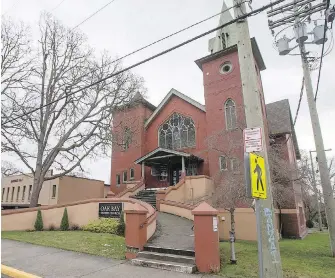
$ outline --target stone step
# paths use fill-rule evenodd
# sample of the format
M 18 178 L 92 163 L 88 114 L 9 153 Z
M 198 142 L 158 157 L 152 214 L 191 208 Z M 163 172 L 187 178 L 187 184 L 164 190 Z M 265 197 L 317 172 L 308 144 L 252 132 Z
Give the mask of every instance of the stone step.
M 195 272 L 197 267 L 193 264 L 188 264 L 166 261 L 157 260 L 144 258 L 136 258 L 132 260 L 132 264 L 134 265 L 148 267 L 173 271 L 191 274 Z
M 174 262 L 179 263 L 189 264 L 194 265 L 195 263 L 195 257 L 189 256 L 176 255 L 174 254 L 160 253 L 145 251 L 141 251 L 140 253 L 139 251 L 137 258 L 144 258 L 152 260 L 157 260 Z
M 171 254 L 185 256 L 195 257 L 195 252 L 192 250 L 188 250 L 178 249 L 159 247 L 160 246 L 145 245 L 143 251 L 147 251 L 151 252 L 160 253 Z

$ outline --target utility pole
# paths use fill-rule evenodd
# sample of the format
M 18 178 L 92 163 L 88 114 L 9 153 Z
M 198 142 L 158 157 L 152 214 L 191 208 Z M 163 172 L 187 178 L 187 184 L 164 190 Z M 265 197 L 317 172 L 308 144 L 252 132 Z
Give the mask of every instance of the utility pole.
M 322 231 L 322 218 L 321 214 L 320 203 L 318 195 L 318 191 L 317 189 L 315 175 L 313 162 L 312 151 L 310 151 L 310 156 L 312 172 L 312 177 L 313 189 L 316 199 L 315 197 L 317 204 L 318 220 L 319 226 L 319 230 Z
M 260 127 L 262 131 L 263 150 L 258 153 L 260 156 L 264 157 L 266 170 L 267 193 L 268 199 L 264 199 L 257 200 L 256 210 L 260 213 L 260 231 L 258 231 L 259 239 L 258 241 L 260 250 L 259 251 L 259 272 L 261 278 L 282 278 L 283 276 L 278 240 L 278 235 L 274 231 L 274 225 L 275 221 L 271 187 L 271 181 L 267 151 L 268 147 L 265 138 L 265 126 L 262 112 L 262 108 L 260 96 L 260 92 L 252 49 L 247 18 L 236 22 L 236 34 L 240 69 L 242 85 L 242 90 L 247 128 L 253 128 Z M 246 13 L 245 1 L 241 0 L 234 0 L 234 13 L 236 18 Z
M 274 29 L 283 25 L 294 25 L 295 38 L 298 45 L 292 48 L 289 47 L 289 42 L 293 40 L 288 38 L 285 36 L 276 42 L 280 55 L 285 55 L 295 48 L 299 47 L 302 64 L 307 99 L 309 108 L 317 155 L 318 159 L 321 183 L 322 187 L 329 233 L 332 257 L 335 257 L 335 201 L 333 196 L 323 141 L 313 90 L 309 67 L 308 63 L 309 55 L 306 51 L 305 44 L 309 34 L 313 35 L 314 39 L 311 43 L 321 45 L 326 42 L 326 32 L 327 26 L 320 25 L 316 25 L 311 33 L 307 32 L 306 26 L 305 22 L 309 22 L 313 13 L 324 11 L 328 9 L 329 1 L 318 1 L 322 3 L 312 4 L 315 0 L 309 0 L 305 1 L 299 0 L 295 0 L 287 4 L 272 10 L 267 13 L 271 18 L 284 12 L 289 12 L 289 15 L 278 20 L 269 20 L 269 26 L 274 34 Z

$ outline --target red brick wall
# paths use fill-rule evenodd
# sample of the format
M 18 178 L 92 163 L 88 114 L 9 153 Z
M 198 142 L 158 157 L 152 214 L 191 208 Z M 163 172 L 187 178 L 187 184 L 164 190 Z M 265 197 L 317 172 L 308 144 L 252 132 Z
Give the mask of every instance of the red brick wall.
M 205 143 L 206 135 L 206 116 L 205 112 L 199 109 L 185 101 L 176 96 L 172 96 L 170 100 L 163 108 L 160 112 L 147 127 L 145 136 L 145 154 L 157 148 L 158 146 L 158 130 L 161 125 L 175 112 L 192 118 L 194 122 L 196 130 L 196 146 L 193 148 L 181 149 L 180 151 L 194 154 L 204 159 L 204 163 L 202 165 L 199 170 L 199 174 L 203 174 L 208 175 L 208 163 L 206 147 Z M 147 167 L 146 172 L 146 185 L 150 187 L 162 187 L 169 186 L 165 183 L 159 182 L 157 178 L 151 176 L 150 169 L 151 168 Z
M 208 139 L 212 146 L 209 147 L 209 163 L 210 175 L 214 176 L 220 171 L 219 166 L 219 158 L 220 154 L 225 153 L 229 156 L 236 157 L 241 161 L 243 161 L 243 154 L 242 133 L 241 129 L 245 128 L 245 115 L 244 111 L 240 72 L 238 60 L 237 51 L 218 58 L 216 60 L 205 63 L 202 67 L 206 108 L 207 130 Z M 230 98 L 235 102 L 237 110 L 237 119 L 240 129 L 235 131 L 226 131 L 224 103 Z M 219 72 L 221 64 L 229 60 L 233 66 L 233 70 L 228 74 L 224 75 Z M 235 150 L 231 150 L 228 146 L 232 144 L 236 145 Z M 213 147 L 219 150 L 213 150 Z
M 118 193 L 122 191 L 126 188 L 126 184 L 123 183 L 122 178 L 122 173 L 127 170 L 128 182 L 130 177 L 130 168 L 134 168 L 135 174 L 135 180 L 141 180 L 141 166 L 134 164 L 134 161 L 144 155 L 144 140 L 145 136 L 144 125 L 145 120 L 151 115 L 152 111 L 143 105 L 140 104 L 125 111 L 121 111 L 115 114 L 113 124 L 113 132 L 120 137 L 122 128 L 126 126 L 131 128 L 132 132 L 133 132 L 132 141 L 128 150 L 124 151 L 121 147 L 116 144 L 113 145 L 112 153 L 111 166 L 111 189 L 114 193 Z M 117 173 L 121 175 L 121 184 L 118 188 L 116 185 L 116 177 Z

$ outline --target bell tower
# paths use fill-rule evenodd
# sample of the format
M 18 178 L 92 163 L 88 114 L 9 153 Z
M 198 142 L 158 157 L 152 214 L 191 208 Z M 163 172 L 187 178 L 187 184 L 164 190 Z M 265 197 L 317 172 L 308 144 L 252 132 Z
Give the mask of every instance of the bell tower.
M 209 167 L 210 175 L 214 177 L 221 170 L 227 170 L 232 168 L 237 161 L 243 162 L 243 130 L 246 126 L 246 122 L 244 110 L 240 69 L 239 63 L 236 33 L 236 22 L 217 31 L 216 36 L 209 40 L 208 47 L 209 55 L 195 61 L 203 73 L 204 94 L 206 109 L 208 155 L 209 159 Z M 265 105 L 262 90 L 260 75 L 259 71 L 266 69 L 255 39 L 253 37 L 252 42 L 255 61 L 255 67 L 258 75 L 262 101 L 263 113 L 265 118 Z M 222 12 L 219 22 L 219 26 L 232 20 L 233 18 L 223 0 Z M 222 160 L 221 156 L 227 157 Z

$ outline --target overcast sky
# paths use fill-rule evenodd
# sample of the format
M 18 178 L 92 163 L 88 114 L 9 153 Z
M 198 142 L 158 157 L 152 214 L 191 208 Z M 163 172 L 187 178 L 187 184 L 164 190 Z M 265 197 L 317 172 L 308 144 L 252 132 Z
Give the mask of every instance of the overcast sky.
M 122 56 L 140 47 L 221 11 L 222 0 L 115 0 L 112 4 L 79 27 L 81 31 L 87 35 L 90 44 L 98 52 L 108 50 L 112 56 Z M 207 49 L 208 39 L 214 36 L 213 34 L 183 47 L 175 51 L 139 67 L 133 70 L 143 77 L 148 90 L 147 97 L 154 105 L 158 105 L 172 87 L 204 104 L 202 73 L 193 61 L 208 54 Z M 280 57 L 273 45 L 273 38 L 268 28 L 266 13 L 264 12 L 249 19 L 251 36 L 255 36 L 267 68 L 262 74 L 266 103 L 288 98 L 290 102 L 293 118 L 295 113 L 298 102 L 302 77 L 302 71 L 299 57 L 291 56 Z M 41 11 L 51 11 L 65 26 L 74 27 L 111 0 L 39 0 L 2 0 L 1 13 L 11 17 L 15 20 L 21 20 L 30 25 L 34 34 L 38 33 L 37 25 Z M 325 147 L 334 149 L 328 156 L 335 155 L 335 82 L 334 78 L 335 50 L 328 55 L 324 59 L 317 103 Z M 203 32 L 217 26 L 219 18 L 217 17 L 124 60 L 124 65 L 127 66 Z M 311 150 L 315 149 L 311 124 L 306 97 L 304 95 L 296 127 L 300 149 Z M 110 158 L 89 162 L 91 177 L 104 180 L 109 183 L 110 173 Z M 253 3 L 254 9 L 266 4 L 271 0 L 258 0 Z M 312 76 L 314 90 L 317 78 L 317 71 L 313 71 Z M 313 51 L 321 52 L 321 47 L 313 47 Z M 228 0 L 226 5 L 231 6 L 232 2 Z M 333 5 L 335 0 L 330 0 Z

